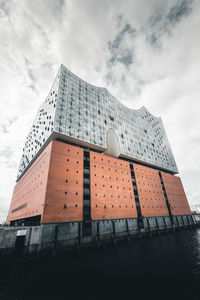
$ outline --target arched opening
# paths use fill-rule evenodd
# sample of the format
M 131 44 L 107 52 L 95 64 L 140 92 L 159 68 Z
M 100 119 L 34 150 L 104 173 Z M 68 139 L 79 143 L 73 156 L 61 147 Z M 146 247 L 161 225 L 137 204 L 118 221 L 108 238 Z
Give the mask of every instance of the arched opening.
M 120 154 L 120 146 L 118 137 L 114 130 L 111 128 L 110 128 L 107 133 L 107 149 L 104 154 L 115 157 L 118 157 Z

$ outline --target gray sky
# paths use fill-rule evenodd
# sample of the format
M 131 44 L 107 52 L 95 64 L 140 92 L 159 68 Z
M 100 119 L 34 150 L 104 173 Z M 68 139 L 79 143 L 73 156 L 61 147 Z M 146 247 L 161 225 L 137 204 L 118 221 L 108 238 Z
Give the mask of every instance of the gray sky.
M 129 107 L 136 109 L 144 105 L 153 114 L 162 118 L 179 170 L 190 205 L 194 210 L 200 203 L 200 119 L 199 115 L 200 105 L 200 83 L 199 79 L 200 61 L 200 1 L 184 0 L 120 0 L 22 0 L 18 1 L 6 0 L 0 0 L 0 125 L 0 222 L 5 220 L 9 206 L 17 174 L 17 170 L 26 136 L 31 126 L 39 106 L 43 102 L 49 91 L 61 63 L 81 78 L 92 84 L 106 87 L 116 98 Z

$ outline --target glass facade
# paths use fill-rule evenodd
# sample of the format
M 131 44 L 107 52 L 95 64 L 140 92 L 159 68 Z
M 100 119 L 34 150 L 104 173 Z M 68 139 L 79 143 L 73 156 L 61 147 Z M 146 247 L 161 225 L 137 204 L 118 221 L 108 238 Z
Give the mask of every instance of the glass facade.
M 106 88 L 96 87 L 82 80 L 71 72 L 65 67 L 61 65 L 57 76 L 50 92 L 46 100 L 40 107 L 35 120 L 28 136 L 24 147 L 19 169 L 18 177 L 20 176 L 35 156 L 52 132 L 61 134 L 91 145 L 103 150 L 107 150 L 107 133 L 110 128 L 114 130 L 118 137 L 120 145 L 120 151 L 121 155 L 131 159 L 135 159 L 142 162 L 147 163 L 172 172 L 177 174 L 178 170 L 161 119 L 154 116 L 144 107 L 137 110 L 130 109 L 123 105 L 108 92 Z

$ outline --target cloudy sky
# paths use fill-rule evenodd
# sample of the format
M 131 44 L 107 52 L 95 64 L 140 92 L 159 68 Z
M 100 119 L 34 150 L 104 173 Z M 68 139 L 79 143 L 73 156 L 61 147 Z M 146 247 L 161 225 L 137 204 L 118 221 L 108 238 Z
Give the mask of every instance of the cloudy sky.
M 136 109 L 144 105 L 153 114 L 162 118 L 179 170 L 188 199 L 193 210 L 200 203 L 200 79 L 199 73 L 200 69 L 200 1 L 196 0 L 95 0 L 0 0 L 0 136 L 0 222 L 5 220 L 9 206 L 16 178 L 18 166 L 24 142 L 39 106 L 44 100 L 47 95 L 61 63 L 81 78 L 95 85 L 106 87 L 116 98 L 129 107 Z

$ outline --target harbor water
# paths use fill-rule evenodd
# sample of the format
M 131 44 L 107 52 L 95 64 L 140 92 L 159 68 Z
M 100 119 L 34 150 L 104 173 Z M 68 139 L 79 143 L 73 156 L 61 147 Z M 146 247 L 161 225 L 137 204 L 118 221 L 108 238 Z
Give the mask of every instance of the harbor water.
M 117 245 L 101 246 L 97 248 L 84 249 L 46 260 L 31 262 L 21 262 L 18 260 L 12 260 L 8 262 L 0 261 L 0 300 L 11 299 L 22 299 L 26 300 L 39 299 L 83 299 L 95 299 L 100 297 L 102 299 L 112 299 L 116 298 L 125 299 L 200 299 L 200 228 L 167 233 L 151 237 L 147 237 L 130 241 L 118 243 Z

